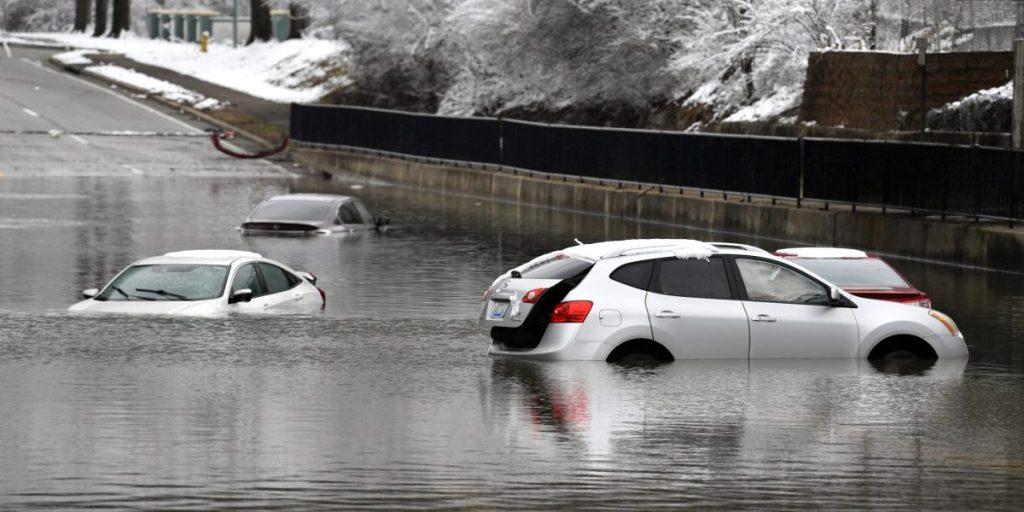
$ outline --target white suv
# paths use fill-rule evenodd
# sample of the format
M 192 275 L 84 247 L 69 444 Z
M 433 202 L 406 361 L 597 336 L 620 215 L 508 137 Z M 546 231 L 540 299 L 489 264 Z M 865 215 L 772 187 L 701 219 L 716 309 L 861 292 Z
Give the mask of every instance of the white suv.
M 479 325 L 490 328 L 492 341 L 489 353 L 539 359 L 628 361 L 635 359 L 835 358 L 927 358 L 966 357 L 968 352 L 962 335 L 950 317 L 933 310 L 853 296 L 798 265 L 753 248 L 688 240 L 650 239 L 583 244 L 543 255 L 502 275 L 489 287 L 480 311 Z

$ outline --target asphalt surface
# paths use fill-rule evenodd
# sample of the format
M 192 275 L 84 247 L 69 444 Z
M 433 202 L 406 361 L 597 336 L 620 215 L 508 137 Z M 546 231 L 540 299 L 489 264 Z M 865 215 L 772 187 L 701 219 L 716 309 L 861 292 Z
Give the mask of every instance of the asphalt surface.
M 211 145 L 206 131 L 214 127 L 152 101 L 110 85 L 61 71 L 45 63 L 54 50 L 44 49 L 11 48 L 11 57 L 0 52 L 0 173 L 51 173 L 72 172 L 76 174 L 127 173 L 139 175 L 176 172 L 281 174 L 290 172 L 280 163 L 261 160 L 243 161 L 218 153 Z M 244 141 L 237 140 L 231 144 L 242 151 L 256 150 Z

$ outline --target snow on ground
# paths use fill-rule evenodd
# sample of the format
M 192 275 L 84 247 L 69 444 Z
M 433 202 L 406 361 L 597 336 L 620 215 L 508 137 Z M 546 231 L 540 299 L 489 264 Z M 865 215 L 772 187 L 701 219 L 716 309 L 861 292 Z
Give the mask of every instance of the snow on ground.
M 31 33 L 12 36 L 23 41 L 55 42 L 73 48 L 102 50 L 120 53 L 137 62 L 161 67 L 271 101 L 283 103 L 316 101 L 325 94 L 348 83 L 347 70 L 350 47 L 343 42 L 331 40 L 305 39 L 261 43 L 235 48 L 228 44 L 211 43 L 207 54 L 201 53 L 195 44 L 146 39 L 130 34 L 118 39 L 108 38 L 95 38 L 82 34 L 48 33 Z
M 87 55 L 96 53 L 95 51 L 89 50 L 76 50 L 52 55 L 52 59 L 66 66 L 85 65 L 89 65 L 93 64 L 93 61 L 87 58 Z
M 157 79 L 151 77 L 133 70 L 113 65 L 98 65 L 85 68 L 85 72 L 101 76 L 120 84 L 145 91 L 150 94 L 158 95 L 172 101 L 189 105 L 201 110 L 205 110 L 222 106 L 218 100 L 205 97 L 200 94 L 172 83 Z
M 782 87 L 750 105 L 742 107 L 723 120 L 727 122 L 746 122 L 771 121 L 788 112 L 799 107 L 802 99 L 802 87 Z

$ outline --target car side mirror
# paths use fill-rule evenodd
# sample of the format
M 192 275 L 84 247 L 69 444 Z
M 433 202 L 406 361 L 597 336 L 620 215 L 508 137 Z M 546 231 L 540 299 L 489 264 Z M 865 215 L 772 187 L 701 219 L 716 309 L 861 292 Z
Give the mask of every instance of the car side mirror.
M 82 293 L 82 297 L 85 299 L 91 299 L 97 296 L 99 292 L 100 291 L 96 288 L 91 288 L 84 290 Z
M 841 294 L 839 288 L 833 286 L 829 290 L 829 301 L 828 305 L 834 307 L 856 307 L 856 305 L 852 303 Z
M 388 216 L 378 216 L 375 220 L 375 225 L 377 229 L 381 228 L 390 224 L 391 220 Z
M 230 296 L 228 300 L 228 304 L 241 303 L 247 303 L 251 301 L 253 297 L 253 293 L 251 289 L 247 288 L 234 291 Z

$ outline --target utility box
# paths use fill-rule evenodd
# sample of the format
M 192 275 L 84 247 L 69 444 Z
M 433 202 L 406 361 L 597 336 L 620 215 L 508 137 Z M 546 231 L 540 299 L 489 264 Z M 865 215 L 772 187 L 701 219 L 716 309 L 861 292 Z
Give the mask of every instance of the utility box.
M 198 41 L 198 17 L 195 11 L 187 11 L 185 15 L 185 41 L 188 42 L 193 43 Z
M 163 10 L 154 9 L 147 12 L 147 21 L 148 35 L 150 39 L 156 39 L 160 37 L 161 17 Z
M 291 22 L 290 11 L 287 9 L 274 9 L 270 11 L 271 16 L 272 30 L 274 38 L 278 41 L 283 41 L 287 40 L 291 30 Z
M 213 23 L 214 17 L 219 15 L 219 13 L 212 11 L 201 11 L 197 14 L 198 20 L 198 32 L 197 39 L 203 32 L 207 33 L 212 40 L 214 33 Z
M 172 14 L 173 20 L 173 31 L 174 39 L 179 41 L 185 39 L 185 17 L 183 13 L 179 11 Z
M 160 21 L 159 24 L 159 38 L 166 40 L 171 40 L 171 27 L 172 19 L 170 11 L 162 11 L 159 16 Z

